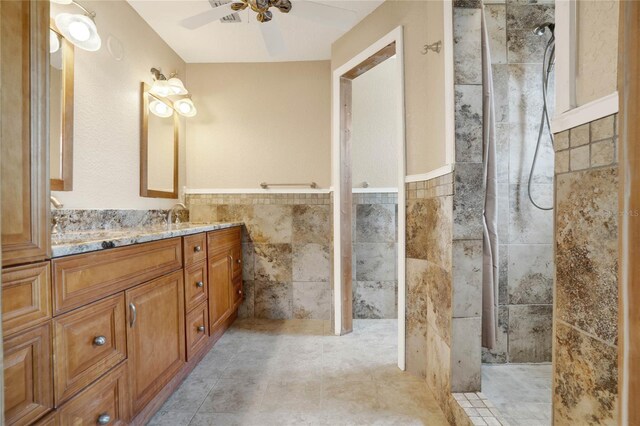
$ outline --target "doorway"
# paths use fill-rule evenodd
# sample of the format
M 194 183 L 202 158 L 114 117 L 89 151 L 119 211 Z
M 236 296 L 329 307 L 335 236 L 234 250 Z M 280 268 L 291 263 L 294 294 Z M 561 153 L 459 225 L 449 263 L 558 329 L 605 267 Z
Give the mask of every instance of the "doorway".
M 380 165 L 374 166 L 371 170 L 393 163 L 395 177 L 393 186 L 397 189 L 397 242 L 394 242 L 395 254 L 395 276 L 397 283 L 398 367 L 404 370 L 405 366 L 405 212 L 405 165 L 404 78 L 402 27 L 398 27 L 333 72 L 332 85 L 332 177 L 334 196 L 333 208 L 334 256 L 334 270 L 333 281 L 334 301 L 333 322 L 335 335 L 343 335 L 353 331 L 354 252 L 353 231 L 353 220 L 357 212 L 357 206 L 354 210 L 354 186 L 359 187 L 358 191 L 359 195 L 373 192 L 374 188 L 367 192 L 369 181 L 361 179 L 360 168 L 355 169 L 357 182 L 354 182 L 353 142 L 354 122 L 354 88 L 359 86 L 355 81 L 382 64 L 394 71 L 396 76 L 386 89 L 396 93 L 395 106 L 387 114 L 396 125 L 394 126 L 395 140 L 395 155 Z M 376 147 L 372 146 L 367 154 L 370 161 L 372 152 Z M 376 188 L 392 193 L 394 188 Z M 378 90 L 386 90 L 383 86 Z

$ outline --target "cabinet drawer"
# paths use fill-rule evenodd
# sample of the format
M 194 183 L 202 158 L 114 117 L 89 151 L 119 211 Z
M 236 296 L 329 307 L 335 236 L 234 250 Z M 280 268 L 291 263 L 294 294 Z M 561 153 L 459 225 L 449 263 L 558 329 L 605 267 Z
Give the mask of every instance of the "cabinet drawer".
M 4 340 L 4 358 L 3 362 L 5 390 L 5 420 L 7 425 L 23 425 L 30 424 L 45 414 L 53 408 L 53 393 L 51 363 L 51 324 L 49 322 Z
M 231 249 L 232 274 L 234 279 L 237 278 L 242 278 L 243 265 L 242 264 L 242 246 L 240 243 L 236 243 Z
M 52 314 L 50 278 L 50 266 L 49 261 L 37 264 L 3 269 L 2 274 L 2 321 L 3 331 L 6 336 L 39 324 L 51 318 Z
M 189 360 L 207 345 L 209 332 L 208 315 L 208 307 L 206 301 L 199 305 L 191 312 L 187 316 L 186 326 L 187 346 L 187 360 Z
M 184 265 L 186 266 L 194 264 L 206 260 L 207 256 L 206 245 L 207 241 L 205 232 L 198 234 L 187 236 L 183 238 L 184 246 Z
M 130 399 L 128 389 L 128 377 L 127 363 L 125 362 L 104 377 L 92 385 L 58 409 L 58 425 L 95 425 L 99 424 L 118 425 L 129 425 L 130 413 Z
M 166 274 L 182 267 L 182 243 L 181 238 L 175 238 L 119 248 L 111 250 L 78 255 L 53 260 L 52 265 L 54 284 L 54 314 L 59 314 L 102 298 Z
M 243 298 L 243 294 L 242 281 L 241 277 L 234 279 L 233 284 L 232 295 L 232 307 L 236 307 L 242 302 Z
M 207 265 L 206 260 L 202 262 L 185 268 L 185 294 L 186 308 L 187 312 L 192 310 L 201 303 L 207 300 Z
M 120 294 L 82 308 L 54 319 L 55 390 L 55 401 L 58 406 L 126 358 L 126 342 L 125 303 L 124 294 Z
M 207 239 L 209 258 L 213 255 L 227 250 L 232 246 L 237 245 L 241 245 L 242 237 L 242 227 L 236 227 L 213 231 L 212 231 L 207 234 Z

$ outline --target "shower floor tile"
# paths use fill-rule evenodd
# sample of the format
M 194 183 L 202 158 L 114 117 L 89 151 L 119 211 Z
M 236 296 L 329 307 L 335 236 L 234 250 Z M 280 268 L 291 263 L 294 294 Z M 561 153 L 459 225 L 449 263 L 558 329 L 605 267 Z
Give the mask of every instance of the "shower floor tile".
M 552 378 L 552 364 L 512 364 L 490 365 L 484 364 L 482 368 L 482 392 L 495 406 L 510 425 L 515 426 L 525 425 L 530 426 L 551 426 Z

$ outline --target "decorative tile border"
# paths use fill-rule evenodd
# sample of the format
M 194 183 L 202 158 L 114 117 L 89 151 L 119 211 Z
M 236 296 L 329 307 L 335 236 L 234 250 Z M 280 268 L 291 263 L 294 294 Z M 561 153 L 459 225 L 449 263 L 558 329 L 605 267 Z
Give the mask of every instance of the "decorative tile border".
M 353 193 L 353 204 L 397 204 L 398 200 L 397 193 L 376 193 Z
M 474 426 L 507 426 L 509 425 L 500 412 L 486 396 L 480 392 L 476 393 L 454 393 L 453 397 L 460 407 L 462 408 L 469 418 Z
M 407 195 L 407 200 L 424 199 L 453 195 L 454 191 L 453 180 L 453 172 L 427 181 L 413 182 L 407 183 L 405 187 Z
M 300 205 L 304 204 L 317 205 L 330 205 L 332 197 L 330 193 L 280 193 L 278 194 L 190 194 L 186 195 L 187 203 L 189 205 L 233 204 L 258 205 Z
M 562 132 L 555 135 L 555 171 L 557 175 L 601 167 L 610 166 L 617 163 L 618 116 L 615 114 Z

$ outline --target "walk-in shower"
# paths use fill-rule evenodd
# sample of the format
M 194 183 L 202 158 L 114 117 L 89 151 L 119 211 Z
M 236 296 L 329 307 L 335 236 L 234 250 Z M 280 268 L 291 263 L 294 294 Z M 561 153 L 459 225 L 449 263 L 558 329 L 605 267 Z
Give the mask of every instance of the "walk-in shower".
M 546 22 L 535 27 L 533 31 L 535 35 L 543 36 L 548 28 L 551 34 L 545 47 L 542 65 L 542 86 L 543 106 L 540 124 L 535 151 L 529 175 L 527 190 L 529 199 L 536 208 L 543 210 L 552 210 L 554 207 L 544 207 L 540 205 L 533 198 L 531 188 L 536 164 L 540 151 L 540 146 L 542 142 L 545 128 L 546 125 L 548 136 L 553 147 L 553 134 L 551 131 L 549 113 L 548 88 L 550 78 L 555 62 L 555 33 L 554 35 L 555 24 L 550 22 Z

